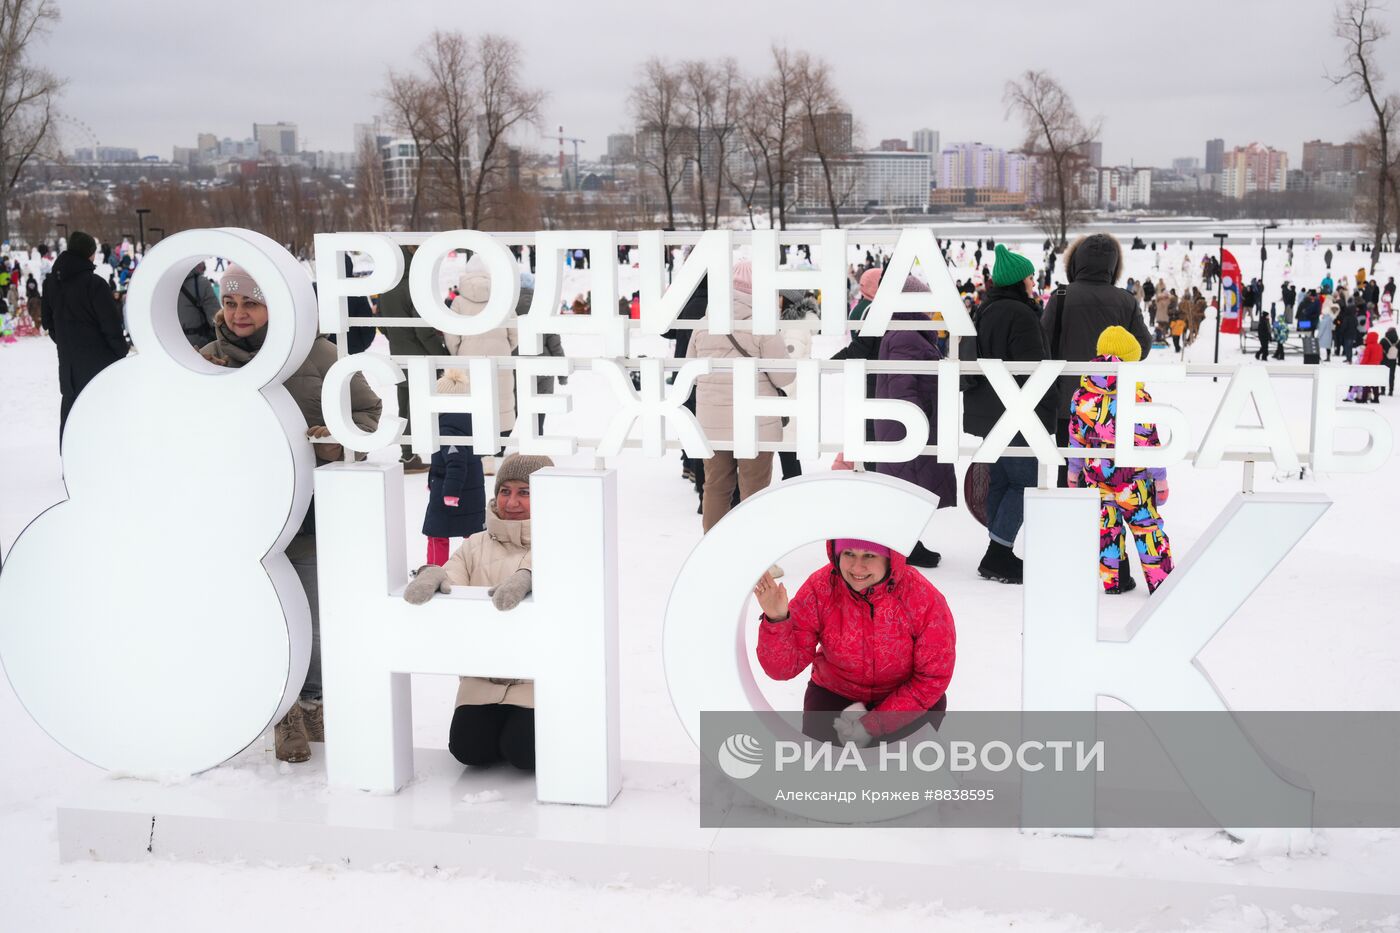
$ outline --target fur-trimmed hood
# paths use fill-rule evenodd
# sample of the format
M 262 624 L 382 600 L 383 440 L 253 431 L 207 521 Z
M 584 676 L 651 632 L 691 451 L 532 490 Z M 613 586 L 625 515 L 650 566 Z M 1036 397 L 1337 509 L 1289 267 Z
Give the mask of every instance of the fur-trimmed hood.
M 1114 236 L 1098 233 L 1080 237 L 1068 247 L 1064 256 L 1064 263 L 1069 283 L 1080 281 L 1113 284 L 1121 277 L 1124 263 L 1121 245 Z

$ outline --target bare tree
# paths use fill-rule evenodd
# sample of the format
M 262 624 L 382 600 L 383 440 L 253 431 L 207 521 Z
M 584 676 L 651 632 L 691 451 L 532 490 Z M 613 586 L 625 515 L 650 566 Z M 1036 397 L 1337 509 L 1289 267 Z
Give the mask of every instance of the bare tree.
M 1352 102 L 1365 99 L 1371 108 L 1375 121 L 1375 154 L 1377 158 L 1374 223 L 1375 231 L 1371 255 L 1371 271 L 1373 275 L 1379 259 L 1381 243 L 1387 231 L 1388 198 L 1393 190 L 1390 177 L 1396 116 L 1400 114 L 1400 97 L 1394 94 L 1386 95 L 1380 86 L 1383 76 L 1376 59 L 1378 46 L 1390 31 L 1377 15 L 1385 6 L 1373 0 L 1341 0 L 1334 13 L 1334 35 L 1342 41 L 1345 50 L 1342 74 L 1327 76 L 1332 85 L 1346 88 Z
M 849 171 L 847 155 L 837 140 L 830 139 L 826 130 L 833 117 L 849 110 L 834 86 L 829 65 L 823 60 L 812 57 L 804 52 L 797 55 L 792 63 L 794 96 L 801 119 L 804 149 L 817 159 L 821 169 L 833 226 L 840 227 L 839 211 L 855 187 L 853 173 Z
M 734 58 L 723 58 L 714 67 L 712 106 L 710 120 L 714 142 L 716 167 L 713 218 L 717 228 L 720 221 L 724 183 L 728 175 L 728 155 L 741 138 L 738 124 L 744 88 L 744 81 Z
M 389 123 L 394 130 L 412 140 L 419 159 L 419 171 L 414 175 L 408 222 L 409 230 L 421 229 L 421 205 L 424 183 L 429 176 L 422 169 L 428 153 L 428 143 L 436 121 L 433 111 L 436 97 L 425 80 L 414 74 L 391 71 L 386 76 L 385 86 L 380 95 L 389 109 Z M 380 160 L 376 151 L 374 161 Z
M 478 119 L 478 151 L 472 176 L 471 229 L 476 229 L 489 212 L 487 199 L 501 188 L 501 178 L 506 175 L 508 151 L 506 137 L 519 124 L 539 124 L 540 106 L 545 96 L 544 91 L 522 87 L 519 76 L 521 57 L 519 45 L 506 37 L 487 34 L 479 39 L 476 54 L 477 96 L 481 113 Z
M 743 84 L 737 64 L 731 57 L 713 63 L 700 60 L 683 62 L 679 69 L 681 89 L 681 107 L 686 123 L 683 139 L 687 143 L 688 157 L 695 167 L 696 191 L 701 228 L 718 227 L 725 189 L 726 160 L 736 135 Z
M 761 164 L 767 191 L 767 207 L 770 227 L 785 229 L 787 220 L 787 198 L 795 177 L 794 168 L 799 157 L 801 117 L 796 90 L 797 69 L 792 54 L 785 48 L 772 46 L 773 70 L 768 76 L 750 83 L 743 97 L 741 121 L 750 151 Z
M 636 151 L 639 168 L 652 170 L 659 181 L 664 197 L 668 228 L 675 228 L 675 194 L 684 177 L 686 158 L 683 143 L 684 126 L 680 99 L 681 83 L 676 73 L 660 58 L 651 58 L 643 65 L 638 83 L 630 94 L 630 108 L 637 125 Z
M 0 241 L 9 239 L 8 213 L 19 176 L 32 159 L 48 152 L 54 143 L 54 103 L 64 84 L 49 71 L 29 64 L 29 56 L 38 41 L 60 17 L 55 0 L 4 0 L 0 5 Z
M 1022 148 L 1027 154 L 1040 157 L 1048 172 L 1052 188 L 1055 240 L 1061 247 L 1068 242 L 1068 230 L 1074 205 L 1072 188 L 1077 171 L 1086 161 L 1087 145 L 1099 136 L 1103 122 L 1097 118 L 1087 124 L 1082 120 L 1067 93 L 1046 71 L 1027 70 L 1019 80 L 1007 81 L 1003 99 L 1007 109 L 1007 117 L 1018 116 L 1025 127 L 1025 141 Z
M 460 32 L 445 32 L 438 29 L 420 49 L 427 72 L 426 81 L 431 101 L 425 151 L 420 148 L 420 179 L 431 164 L 447 195 L 454 201 L 459 228 L 468 228 L 469 170 L 470 136 L 476 112 L 472 49 L 468 39 Z
M 372 136 L 365 136 L 359 142 L 357 151 L 356 186 L 357 199 L 362 213 L 359 221 L 370 231 L 375 232 L 390 230 L 390 220 L 381 154 Z M 410 229 L 417 229 L 417 193 L 415 189 L 414 214 L 410 222 Z
M 756 228 L 755 209 L 760 181 L 766 177 L 769 186 L 768 205 L 769 224 L 773 227 L 772 167 L 767 145 L 768 105 L 762 91 L 762 80 L 756 79 L 744 85 L 739 96 L 736 114 L 737 131 L 735 143 L 745 154 L 746 167 L 743 172 L 726 172 L 731 187 L 747 213 L 751 229 Z
M 687 159 L 694 165 L 695 191 L 699 210 L 700 230 L 708 229 L 707 212 L 707 163 L 713 160 L 711 119 L 714 107 L 714 73 L 709 63 L 701 59 L 681 63 L 679 70 L 681 112 L 686 125 L 683 136 Z

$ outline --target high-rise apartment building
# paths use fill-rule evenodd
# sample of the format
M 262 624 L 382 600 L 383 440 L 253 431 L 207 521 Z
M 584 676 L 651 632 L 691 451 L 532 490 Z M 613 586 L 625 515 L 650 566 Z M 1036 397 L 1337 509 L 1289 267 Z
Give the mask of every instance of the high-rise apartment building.
M 1222 166 L 1221 191 L 1228 198 L 1238 199 L 1257 191 L 1281 192 L 1287 189 L 1288 159 L 1286 152 L 1254 143 L 1244 147 L 1237 147 L 1224 155 Z
M 272 124 L 253 124 L 253 137 L 263 153 L 290 155 L 298 152 L 297 125 L 293 123 L 280 122 Z
M 1206 141 L 1205 171 L 1208 175 L 1223 172 L 1224 150 L 1224 139 L 1216 138 Z

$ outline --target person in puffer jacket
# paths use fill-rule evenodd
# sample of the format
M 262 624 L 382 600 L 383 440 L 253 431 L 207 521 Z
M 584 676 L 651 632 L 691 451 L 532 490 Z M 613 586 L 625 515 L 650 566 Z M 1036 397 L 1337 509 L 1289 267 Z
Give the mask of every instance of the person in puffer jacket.
M 1091 456 L 1069 458 L 1069 487 L 1090 486 L 1098 488 L 1101 506 L 1100 545 L 1100 577 L 1106 593 L 1117 594 L 1136 588 L 1127 570 L 1125 525 L 1135 541 L 1150 593 L 1156 590 L 1173 568 L 1170 545 L 1158 507 L 1166 502 L 1169 494 L 1165 468 L 1115 467 L 1111 459 Z M 1112 449 L 1116 442 L 1117 376 L 1085 375 L 1071 401 L 1070 446 L 1091 449 Z M 1098 340 L 1096 362 L 1135 362 L 1140 359 L 1140 343 L 1124 328 L 1114 326 L 1105 329 Z M 1138 425 L 1134 442 L 1136 446 L 1160 447 L 1156 425 Z M 1137 386 L 1137 402 L 1151 402 L 1151 397 L 1142 386 Z
M 893 741 L 914 733 L 926 722 L 940 723 L 955 662 L 955 623 L 944 597 L 922 574 L 908 568 L 904 556 L 880 544 L 856 539 L 839 539 L 827 541 L 828 565 L 812 573 L 789 602 L 786 588 L 766 573 L 753 590 L 763 611 L 756 653 L 763 670 L 776 680 L 791 680 L 811 666 L 812 674 L 804 698 L 803 733 L 815 740 L 849 742 Z
M 1360 365 L 1371 366 L 1380 366 L 1384 361 L 1384 355 L 1381 349 L 1379 332 L 1371 331 L 1366 334 L 1362 353 L 1359 361 Z M 1360 386 L 1359 391 L 1359 401 L 1379 403 L 1381 395 L 1381 386 Z
M 444 444 L 432 455 L 428 478 L 429 494 L 422 531 L 427 538 L 427 564 L 441 566 L 448 562 L 451 538 L 467 538 L 485 528 L 485 500 L 482 462 L 470 443 L 458 442 L 454 438 L 470 438 L 472 433 L 472 416 L 464 412 L 449 412 L 438 415 L 438 432 Z M 437 394 L 466 394 L 468 387 L 467 376 L 459 370 L 447 369 L 437 383 Z
M 404 590 L 403 599 L 413 605 L 423 604 L 439 592 L 450 593 L 453 586 L 487 587 L 493 606 L 502 612 L 514 609 L 532 590 L 531 512 L 530 479 L 537 470 L 553 466 L 551 458 L 514 453 L 504 459 L 496 473 L 494 497 L 488 505 L 485 529 L 465 540 L 443 568 L 430 565 L 422 567 Z M 533 681 L 513 678 L 461 676 L 447 746 L 456 759 L 469 766 L 487 765 L 504 760 L 523 770 L 535 769 Z

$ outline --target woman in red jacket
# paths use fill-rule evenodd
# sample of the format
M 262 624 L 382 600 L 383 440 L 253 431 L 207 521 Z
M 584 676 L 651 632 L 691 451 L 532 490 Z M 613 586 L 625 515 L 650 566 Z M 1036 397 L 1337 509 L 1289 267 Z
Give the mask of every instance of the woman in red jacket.
M 766 573 L 753 590 L 763 611 L 757 650 L 759 662 L 770 678 L 789 681 L 811 666 L 812 676 L 804 698 L 803 733 L 816 740 L 864 743 L 897 740 L 918 730 L 933 712 L 935 726 L 947 704 L 945 693 L 956 661 L 954 620 L 941 593 L 918 572 L 907 568 L 905 557 L 880 544 L 856 539 L 827 541 L 829 564 L 811 575 L 789 602 L 787 590 Z
M 1380 345 L 1380 335 L 1375 331 L 1371 331 L 1366 334 L 1364 346 L 1360 359 L 1360 365 L 1372 365 L 1379 366 L 1385 361 Z M 1372 402 L 1379 403 L 1381 394 L 1381 386 L 1363 386 L 1360 396 L 1360 402 Z

